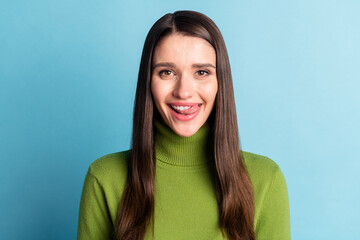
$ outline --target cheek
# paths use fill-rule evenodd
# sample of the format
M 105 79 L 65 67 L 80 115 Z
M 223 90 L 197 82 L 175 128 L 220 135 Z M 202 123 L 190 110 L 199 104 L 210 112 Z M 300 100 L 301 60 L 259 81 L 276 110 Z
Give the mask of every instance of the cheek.
M 210 84 L 203 88 L 203 95 L 207 102 L 210 104 L 214 102 L 216 97 L 218 88 L 217 85 L 217 81 L 216 83 Z
M 215 100 L 217 94 L 218 88 L 217 81 L 216 84 L 213 86 L 212 91 L 212 101 L 216 101 Z
M 154 101 L 156 106 L 159 107 L 165 102 L 166 93 L 166 89 L 165 86 L 164 86 L 157 81 L 153 81 L 151 85 L 151 90 Z
M 152 95 L 154 102 L 155 105 L 158 109 L 159 97 L 158 88 L 157 88 L 155 83 L 153 81 L 151 84 L 151 89 Z

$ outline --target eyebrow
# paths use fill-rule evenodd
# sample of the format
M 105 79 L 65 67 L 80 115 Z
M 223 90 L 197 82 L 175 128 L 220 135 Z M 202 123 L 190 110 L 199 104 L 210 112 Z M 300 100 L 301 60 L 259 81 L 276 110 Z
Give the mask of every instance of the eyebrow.
M 177 66 L 173 63 L 169 62 L 161 62 L 159 63 L 158 63 L 154 65 L 153 65 L 152 69 L 154 69 L 160 67 L 173 67 Z M 213 65 L 209 63 L 197 63 L 192 65 L 193 68 L 199 68 L 210 67 L 215 69 L 217 68 Z

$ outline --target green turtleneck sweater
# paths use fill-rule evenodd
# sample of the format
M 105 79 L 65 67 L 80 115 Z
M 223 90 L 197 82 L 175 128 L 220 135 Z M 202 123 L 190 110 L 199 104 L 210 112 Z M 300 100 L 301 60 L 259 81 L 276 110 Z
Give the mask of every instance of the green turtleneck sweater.
M 178 136 L 169 128 L 159 122 L 155 122 L 156 135 L 155 142 L 156 165 L 155 188 L 155 200 L 154 221 L 149 227 L 145 239 L 175 240 L 179 239 L 192 240 L 224 239 L 219 227 L 218 216 L 218 209 L 213 178 L 211 172 L 212 164 L 208 157 L 209 149 L 207 141 L 208 137 L 208 127 L 204 126 L 194 135 L 187 138 Z M 126 182 L 128 161 L 130 156 L 129 151 L 125 151 L 107 155 L 97 160 L 90 165 L 85 180 L 81 199 L 77 240 L 99 240 L 112 239 L 118 208 Z M 253 185 L 255 202 L 255 218 L 254 223 L 257 240 L 290 240 L 289 208 L 287 189 L 284 177 L 278 165 L 268 158 L 243 151 L 245 163 Z

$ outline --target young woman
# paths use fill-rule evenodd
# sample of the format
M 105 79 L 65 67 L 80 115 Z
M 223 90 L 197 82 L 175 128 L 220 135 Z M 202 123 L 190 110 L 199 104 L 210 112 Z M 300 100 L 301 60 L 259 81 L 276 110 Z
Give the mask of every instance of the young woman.
M 153 25 L 146 38 L 140 65 L 134 110 L 132 146 L 131 150 L 107 155 L 97 160 L 90 165 L 85 181 L 81 199 L 78 232 L 78 240 L 117 239 L 121 240 L 146 239 L 185 239 L 282 240 L 290 240 L 289 208 L 286 184 L 281 170 L 271 159 L 258 155 L 240 151 L 237 121 L 230 66 L 225 43 L 219 30 L 210 18 L 200 13 L 192 11 L 179 11 L 172 14 L 166 14 Z

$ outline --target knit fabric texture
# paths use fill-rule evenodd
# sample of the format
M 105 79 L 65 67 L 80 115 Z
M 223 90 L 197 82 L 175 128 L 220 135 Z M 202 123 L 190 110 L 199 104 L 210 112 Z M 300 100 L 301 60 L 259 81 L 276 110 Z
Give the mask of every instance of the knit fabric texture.
M 226 239 L 219 227 L 219 217 L 213 173 L 213 164 L 209 155 L 211 148 L 208 142 L 209 129 L 206 124 L 195 134 L 190 137 L 181 137 L 177 135 L 167 126 L 159 122 L 155 122 L 156 133 L 155 138 L 156 171 L 155 182 L 155 200 L 154 221 L 149 225 L 144 239 L 191 240 Z M 126 181 L 130 150 L 107 155 L 96 160 L 90 165 L 85 180 L 81 197 L 77 240 L 96 240 L 113 239 L 117 213 Z M 253 185 L 255 202 L 255 216 L 254 225 L 257 240 L 290 240 L 289 202 L 285 179 L 278 165 L 269 158 L 243 151 L 244 160 Z

